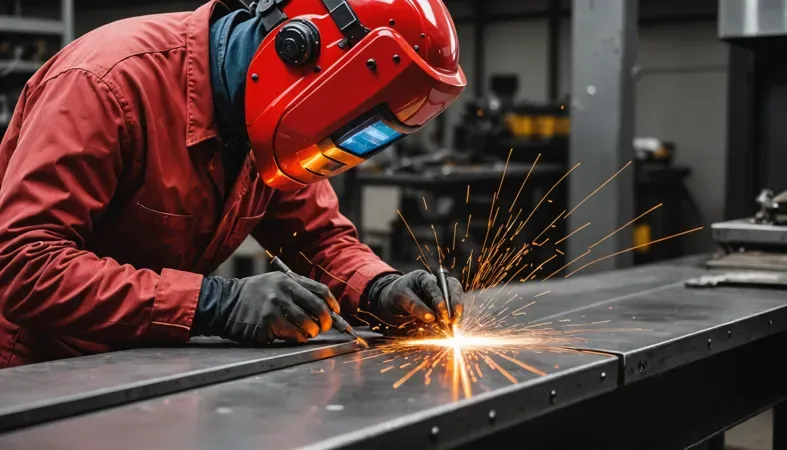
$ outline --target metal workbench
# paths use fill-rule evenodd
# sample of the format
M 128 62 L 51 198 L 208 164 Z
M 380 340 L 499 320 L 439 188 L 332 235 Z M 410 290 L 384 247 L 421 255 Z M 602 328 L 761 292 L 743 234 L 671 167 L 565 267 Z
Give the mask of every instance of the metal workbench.
M 0 445 L 0 449 L 45 448 L 162 448 L 175 449 L 212 448 L 494 448 L 518 447 L 539 448 L 686 448 L 787 398 L 787 373 L 779 357 L 787 341 L 787 292 L 773 289 L 733 288 L 687 289 L 682 282 L 705 272 L 696 258 L 677 262 L 518 286 L 515 290 L 525 300 L 551 290 L 514 319 L 556 329 L 589 323 L 624 331 L 586 333 L 577 348 L 585 351 L 537 352 L 521 351 L 516 358 L 535 371 L 501 358 L 500 366 L 517 380 L 514 384 L 498 370 L 486 370 L 472 386 L 472 397 L 456 399 L 451 380 L 436 376 L 426 385 L 422 371 L 396 389 L 392 385 L 410 370 L 407 360 L 383 361 L 374 348 L 365 351 L 335 335 L 302 348 L 242 349 L 226 343 L 198 343 L 185 348 L 142 349 L 41 364 L 0 371 Z

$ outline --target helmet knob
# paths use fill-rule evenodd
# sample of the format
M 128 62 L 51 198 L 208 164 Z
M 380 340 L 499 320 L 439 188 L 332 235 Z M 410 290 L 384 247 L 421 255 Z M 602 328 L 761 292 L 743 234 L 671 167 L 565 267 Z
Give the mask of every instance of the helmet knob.
M 283 26 L 277 34 L 275 44 L 276 50 L 280 58 L 287 64 L 298 66 L 315 61 L 319 54 L 320 48 L 320 38 L 319 31 L 314 24 L 306 20 L 298 19 L 294 19 Z

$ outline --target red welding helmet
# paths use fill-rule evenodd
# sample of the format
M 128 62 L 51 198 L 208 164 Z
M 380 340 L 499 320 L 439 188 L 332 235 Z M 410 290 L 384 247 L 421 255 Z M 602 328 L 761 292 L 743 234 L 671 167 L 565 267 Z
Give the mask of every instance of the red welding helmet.
M 399 139 L 416 131 L 447 108 L 465 89 L 466 79 L 459 65 L 458 39 L 453 22 L 442 0 L 263 0 L 254 7 L 268 33 L 253 59 L 247 77 L 245 105 L 248 133 L 259 171 L 266 185 L 282 190 L 297 189 L 338 174 L 363 162 Z

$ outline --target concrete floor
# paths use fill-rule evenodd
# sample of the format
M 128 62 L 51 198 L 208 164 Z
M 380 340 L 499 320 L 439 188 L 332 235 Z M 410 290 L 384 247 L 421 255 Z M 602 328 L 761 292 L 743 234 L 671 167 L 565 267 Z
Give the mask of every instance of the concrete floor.
M 729 450 L 772 450 L 772 411 L 768 411 L 756 417 L 727 432 L 725 436 L 725 448 Z

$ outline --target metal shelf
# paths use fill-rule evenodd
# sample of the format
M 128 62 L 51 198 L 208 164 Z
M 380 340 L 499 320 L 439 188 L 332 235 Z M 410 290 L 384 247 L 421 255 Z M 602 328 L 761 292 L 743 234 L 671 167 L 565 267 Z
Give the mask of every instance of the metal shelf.
M 11 33 L 44 34 L 60 36 L 64 35 L 66 28 L 64 22 L 48 19 L 41 19 L 11 16 L 0 16 L 0 32 Z
M 11 72 L 11 73 L 18 74 L 32 74 L 36 72 L 43 64 L 39 62 L 21 61 L 17 63 L 11 60 L 0 60 L 0 73 L 4 73 L 9 66 L 15 66 Z

